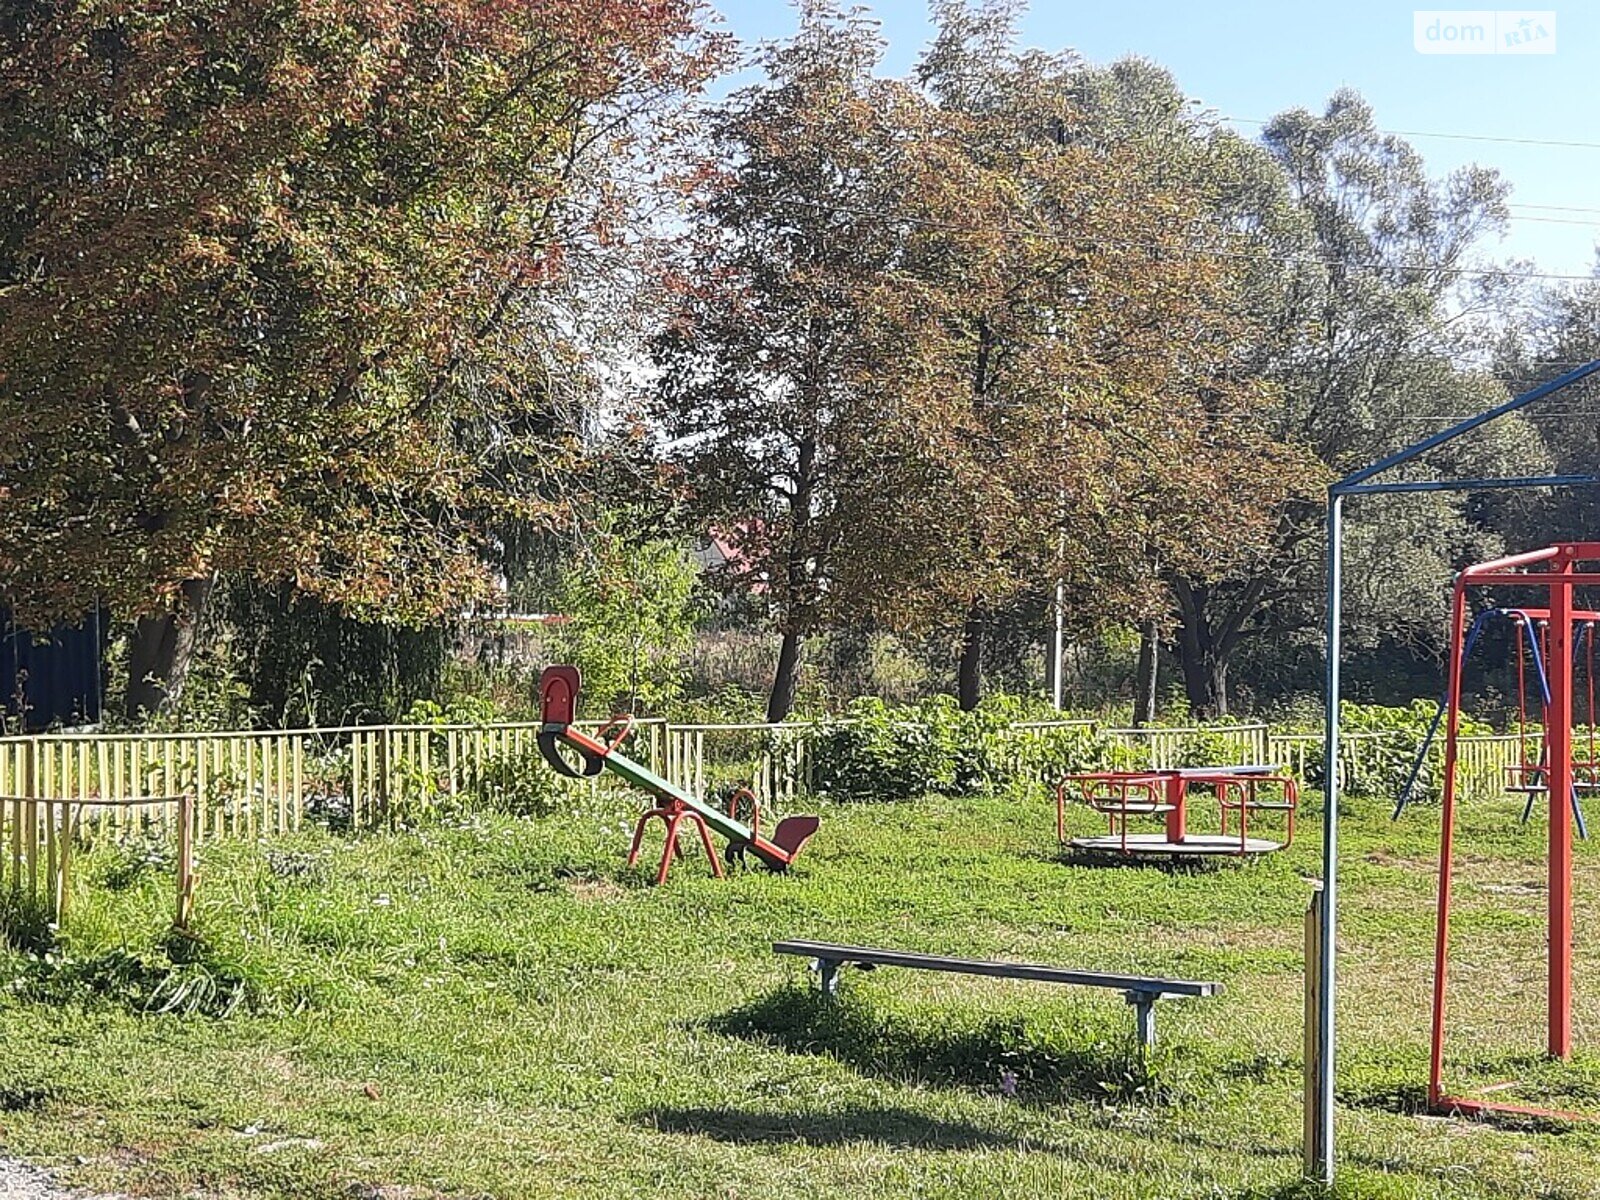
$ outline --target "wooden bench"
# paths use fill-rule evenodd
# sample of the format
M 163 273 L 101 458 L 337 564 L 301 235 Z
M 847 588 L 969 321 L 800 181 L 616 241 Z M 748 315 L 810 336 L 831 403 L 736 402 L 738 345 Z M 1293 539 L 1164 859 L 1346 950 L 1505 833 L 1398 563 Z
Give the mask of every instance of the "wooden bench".
M 887 966 L 961 974 L 1105 988 L 1121 991 L 1135 1010 L 1137 1039 L 1144 1050 L 1155 1045 L 1154 1003 L 1169 998 L 1210 997 L 1222 992 L 1220 983 L 1093 972 L 1044 965 L 964 959 L 900 951 L 799 940 L 775 941 L 773 953 L 812 958 L 818 972 L 824 995 L 836 996 L 839 971 L 847 964 L 866 970 Z

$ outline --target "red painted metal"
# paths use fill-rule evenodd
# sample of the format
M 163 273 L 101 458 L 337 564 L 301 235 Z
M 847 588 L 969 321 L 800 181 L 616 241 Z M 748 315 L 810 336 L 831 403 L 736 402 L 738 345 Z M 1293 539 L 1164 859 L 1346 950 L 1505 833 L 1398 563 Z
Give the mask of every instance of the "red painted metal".
M 1572 1044 L 1572 932 L 1573 823 L 1568 809 L 1573 780 L 1571 748 L 1572 700 L 1572 585 L 1563 583 L 1550 588 L 1549 653 L 1546 666 L 1551 695 L 1546 715 L 1544 758 L 1547 765 L 1547 794 L 1549 802 L 1548 901 L 1549 918 L 1548 1054 L 1561 1059 L 1570 1056 Z M 1573 559 L 1566 553 L 1557 558 L 1563 575 L 1573 574 Z
M 719 879 L 723 878 L 724 872 L 707 827 L 702 817 L 679 801 L 669 799 L 641 815 L 636 825 L 627 860 L 627 867 L 634 867 L 639 859 L 646 828 L 650 821 L 660 819 L 665 826 L 665 840 L 656 881 L 657 886 L 665 882 L 674 858 L 682 858 L 682 852 L 678 839 L 680 825 L 686 820 L 697 830 L 701 844 L 711 865 L 712 876 Z
M 1162 769 L 1074 773 L 1062 777 L 1056 789 L 1056 820 L 1058 843 L 1066 842 L 1065 819 L 1067 784 L 1078 785 L 1083 802 L 1108 818 L 1108 834 L 1121 837 L 1120 850 L 1129 854 L 1128 823 L 1129 817 L 1163 815 L 1168 842 L 1179 843 L 1188 837 L 1188 788 L 1193 785 L 1208 786 L 1217 790 L 1223 834 L 1227 835 L 1230 812 L 1240 814 L 1240 855 L 1247 853 L 1248 812 L 1265 810 L 1284 811 L 1288 821 L 1285 848 L 1292 843 L 1299 788 L 1292 775 L 1241 773 L 1235 768 L 1220 767 L 1212 769 Z M 1282 789 L 1282 801 L 1260 801 L 1257 789 L 1262 784 L 1274 785 Z
M 814 835 L 820 826 L 820 818 L 814 815 L 793 815 L 781 819 L 775 828 L 770 842 L 757 835 L 752 839 L 753 843 L 769 850 L 775 849 L 783 852 L 788 862 L 792 862 L 806 842 Z
M 1494 1114 L 1570 1122 L 1589 1123 L 1595 1119 L 1592 1115 L 1557 1109 L 1550 1109 L 1447 1095 L 1441 1095 L 1433 1106 L 1443 1111 L 1457 1113 L 1464 1116 L 1479 1116 L 1487 1114 Z
M 750 787 L 740 787 L 729 797 L 727 808 L 729 817 L 738 821 L 741 800 L 747 802 L 750 813 L 749 827 L 753 835 L 759 837 L 761 808 L 759 799 Z
M 1166 836 L 1170 842 L 1181 843 L 1187 835 L 1187 813 L 1186 797 L 1188 782 L 1183 776 L 1173 773 L 1165 779 L 1165 801 L 1171 806 L 1166 815 Z
M 631 713 L 615 715 L 599 727 L 595 735 L 595 740 L 604 743 L 608 751 L 618 748 L 634 731 L 635 717 Z M 622 731 L 614 736 L 606 736 L 620 725 Z
M 565 665 L 553 665 L 545 668 L 540 677 L 540 691 L 542 720 L 548 724 L 571 725 L 575 719 L 577 698 L 580 690 L 580 673 L 576 667 Z
M 1458 575 L 1458 579 L 1472 581 L 1485 576 L 1500 574 L 1513 569 L 1549 560 L 1559 552 L 1559 548 L 1552 546 L 1508 556 L 1468 566 Z
M 1465 578 L 1459 576 L 1453 590 L 1442 811 L 1440 860 L 1436 925 L 1432 1031 L 1430 1057 L 1429 1105 L 1436 1108 L 1443 1094 L 1442 1078 L 1449 926 L 1454 849 L 1453 838 L 1456 797 L 1458 741 L 1465 624 Z
M 1566 1120 L 1591 1118 L 1570 1112 L 1463 1098 L 1447 1094 L 1443 1086 L 1455 817 L 1459 796 L 1458 755 L 1467 587 L 1486 583 L 1547 589 L 1548 606 L 1520 610 L 1526 619 L 1544 624 L 1546 675 L 1551 696 L 1543 714 L 1544 744 L 1536 771 L 1548 801 L 1548 876 L 1547 1053 L 1556 1059 L 1572 1054 L 1573 844 L 1574 819 L 1571 808 L 1574 780 L 1572 722 L 1574 715 L 1574 665 L 1573 642 L 1575 623 L 1597 620 L 1596 613 L 1574 608 L 1574 588 L 1600 583 L 1600 575 L 1578 570 L 1579 563 L 1600 561 L 1600 542 L 1567 543 L 1470 567 L 1458 575 L 1453 592 L 1435 952 L 1432 1027 L 1428 1100 L 1433 1109 L 1469 1113 L 1500 1113 Z M 1519 730 L 1527 732 L 1526 701 L 1519 704 Z M 1523 751 L 1522 774 L 1527 775 L 1527 754 Z M 1522 641 L 1519 630 L 1519 692 Z M 1538 563 L 1538 571 L 1517 571 Z

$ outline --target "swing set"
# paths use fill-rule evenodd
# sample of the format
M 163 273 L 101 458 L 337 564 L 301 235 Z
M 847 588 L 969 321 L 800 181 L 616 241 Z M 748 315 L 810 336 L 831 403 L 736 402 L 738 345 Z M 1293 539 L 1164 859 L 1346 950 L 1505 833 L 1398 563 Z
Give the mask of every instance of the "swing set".
M 1596 790 L 1595 691 L 1596 630 L 1600 613 L 1574 608 L 1577 588 L 1600 586 L 1600 543 L 1575 541 L 1471 566 L 1457 576 L 1453 592 L 1448 687 L 1429 733 L 1430 740 L 1443 720 L 1445 752 L 1428 1101 L 1432 1109 L 1470 1114 L 1493 1112 L 1539 1117 L 1574 1118 L 1574 1114 L 1446 1093 L 1443 1079 L 1456 811 L 1459 799 L 1459 743 L 1463 669 L 1468 655 L 1488 619 L 1510 619 L 1517 628 L 1519 696 L 1519 762 L 1507 768 L 1507 791 L 1528 795 L 1522 818 L 1527 820 L 1539 795 L 1548 797 L 1547 913 L 1548 943 L 1546 1003 L 1547 1053 L 1558 1060 L 1571 1057 L 1573 1021 L 1573 834 L 1585 831 L 1579 792 Z M 1540 589 L 1548 597 L 1544 607 L 1495 608 L 1467 623 L 1467 590 L 1477 587 Z M 1574 755 L 1575 697 L 1585 694 L 1588 700 L 1586 757 Z M 1528 712 L 1527 664 L 1532 663 L 1539 689 L 1541 736 L 1536 738 Z M 1395 813 L 1403 810 L 1422 765 L 1421 754 Z M 1585 687 L 1576 688 L 1579 663 L 1587 667 Z
M 1520 821 L 1526 825 L 1538 797 L 1546 793 L 1548 782 L 1548 746 L 1542 732 L 1549 722 L 1551 690 L 1548 670 L 1550 614 L 1548 608 L 1496 607 L 1481 611 L 1472 621 L 1459 645 L 1462 663 L 1468 663 L 1484 629 L 1493 621 L 1508 620 L 1514 629 L 1517 697 L 1517 762 L 1505 765 L 1505 791 L 1527 797 Z M 1583 726 L 1587 743 L 1584 756 L 1575 758 L 1570 800 L 1579 837 L 1587 839 L 1587 828 L 1579 793 L 1600 788 L 1600 747 L 1597 743 L 1596 629 L 1600 624 L 1600 612 L 1577 610 L 1573 611 L 1573 673 L 1582 665 L 1586 702 Z M 1430 749 L 1448 707 L 1448 693 L 1441 697 L 1392 814 L 1398 820 L 1413 797 Z M 1530 721 L 1529 665 L 1538 690 L 1536 720 Z

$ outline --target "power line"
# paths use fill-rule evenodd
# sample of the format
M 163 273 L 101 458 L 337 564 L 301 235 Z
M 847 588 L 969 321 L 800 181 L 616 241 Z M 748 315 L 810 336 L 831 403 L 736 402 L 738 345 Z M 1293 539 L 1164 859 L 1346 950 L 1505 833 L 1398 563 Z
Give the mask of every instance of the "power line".
M 1433 264 L 1399 263 L 1352 263 L 1315 255 L 1285 255 L 1231 251 L 1215 247 L 1202 250 L 1176 248 L 1155 242 L 1123 239 L 1100 239 L 1094 245 L 1127 249 L 1150 249 L 1181 257 L 1215 257 L 1257 261 L 1265 259 L 1285 265 L 1336 267 L 1355 272 L 1376 273 L 1406 273 L 1514 280 L 1594 283 L 1598 276 L 1488 268 L 1450 267 Z M 1082 240 L 1047 230 L 967 224 L 906 216 L 893 216 L 890 221 L 949 232 L 1037 238 L 1072 245 L 1082 244 Z M 782 203 L 840 215 L 858 217 L 885 217 L 881 210 L 867 210 L 797 197 L 788 197 Z
M 1512 221 L 1555 224 L 1561 225 L 1594 227 L 1600 225 L 1600 219 L 1587 220 L 1571 218 L 1538 216 L 1518 213 L 1510 213 L 1507 218 Z
M 1549 211 L 1595 213 L 1600 213 L 1600 207 L 1557 205 L 1549 205 L 1510 201 L 1507 207 L 1514 208 L 1522 208 Z
M 1430 131 L 1417 131 L 1376 129 L 1372 132 L 1392 136 L 1539 146 L 1562 148 L 1600 149 L 1600 142 L 1534 138 L 1506 135 L 1488 135 Z M 1225 116 L 1224 120 L 1234 123 L 1264 127 L 1272 122 L 1266 120 Z

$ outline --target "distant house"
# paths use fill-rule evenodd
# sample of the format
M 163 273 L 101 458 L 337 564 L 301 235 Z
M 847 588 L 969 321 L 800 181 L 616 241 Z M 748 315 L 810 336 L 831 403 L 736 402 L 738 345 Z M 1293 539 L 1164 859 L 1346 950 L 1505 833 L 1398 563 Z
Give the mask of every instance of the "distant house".
M 104 663 L 107 635 L 103 615 L 98 608 L 77 627 L 58 627 L 45 634 L 35 634 L 18 626 L 9 610 L 0 606 L 0 699 L 9 725 L 31 732 L 53 726 L 91 724 L 100 721 L 104 694 Z
M 692 551 L 693 560 L 705 571 L 722 575 L 726 578 L 739 578 L 748 581 L 748 590 L 753 594 L 764 594 L 768 589 L 768 583 L 763 574 L 755 570 L 734 544 L 734 539 L 722 531 L 713 529 L 708 531 L 704 538 Z

